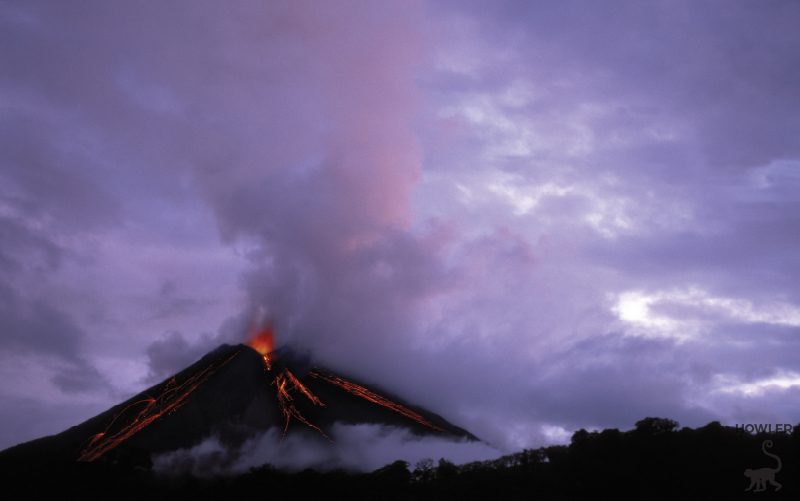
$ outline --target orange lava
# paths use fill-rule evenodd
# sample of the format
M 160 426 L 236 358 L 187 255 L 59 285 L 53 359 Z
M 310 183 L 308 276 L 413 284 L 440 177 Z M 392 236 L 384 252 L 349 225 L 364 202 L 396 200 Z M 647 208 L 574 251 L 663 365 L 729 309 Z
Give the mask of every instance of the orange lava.
M 443 429 L 435 425 L 416 412 L 375 393 L 364 387 L 334 375 L 324 373 L 318 370 L 314 370 L 310 372 L 311 376 L 329 383 L 338 386 L 348 392 L 371 402 L 389 409 L 417 422 L 422 425 L 436 431 L 443 432 Z
M 255 334 L 253 336 L 248 342 L 247 344 L 258 352 L 262 357 L 268 370 L 271 370 L 271 361 L 269 357 L 274 348 L 273 329 L 270 324 L 263 329 Z
M 131 404 L 126 407 L 111 420 L 104 431 L 94 435 L 79 453 L 78 461 L 87 462 L 95 461 L 109 451 L 115 448 L 164 415 L 171 414 L 183 405 L 194 391 L 205 382 L 220 368 L 225 365 L 236 356 L 237 352 L 221 362 L 208 365 L 179 384 L 174 376 L 166 383 L 158 397 L 149 397 Z M 121 418 L 137 407 L 141 407 L 133 417 L 113 431 Z
M 311 401 L 316 405 L 324 407 L 326 405 L 321 402 L 319 398 L 316 396 L 304 385 L 287 369 L 285 369 L 284 373 L 286 377 L 294 387 L 300 391 Z
M 316 405 L 323 406 L 325 405 L 303 385 L 288 369 L 284 369 L 273 381 L 277 389 L 277 395 L 281 411 L 284 417 L 284 421 L 283 436 L 287 433 L 290 422 L 294 418 L 309 427 L 315 430 L 328 440 L 331 440 L 319 427 L 315 425 L 303 416 L 294 404 L 294 400 L 291 394 L 292 390 L 298 390 Z
M 273 379 L 272 383 L 276 388 L 276 394 L 281 412 L 284 418 L 283 435 L 285 436 L 292 419 L 297 420 L 320 433 L 325 438 L 330 439 L 321 429 L 302 415 L 295 405 L 292 393 L 297 392 L 315 405 L 324 407 L 324 403 L 315 395 L 287 368 L 283 368 Z M 272 361 L 270 357 L 274 346 L 273 339 L 273 330 L 271 326 L 267 326 L 255 335 L 248 341 L 248 345 L 254 349 L 262 356 L 265 366 L 265 373 L 272 374 Z
M 90 437 L 80 451 L 77 460 L 85 462 L 94 461 L 118 446 L 161 417 L 173 413 L 185 403 L 194 391 L 209 379 L 214 373 L 233 359 L 240 352 L 236 352 L 225 360 L 207 365 L 179 384 L 175 376 L 162 386 L 160 394 L 155 397 L 148 396 L 127 406 L 114 416 L 103 431 Z M 331 440 L 322 429 L 304 417 L 295 404 L 297 398 L 305 398 L 316 406 L 325 407 L 324 403 L 286 367 L 274 371 L 271 356 L 274 348 L 272 327 L 268 326 L 252 336 L 247 344 L 263 357 L 265 374 L 276 388 L 276 395 L 284 421 L 283 436 L 287 433 L 292 418 L 315 430 L 327 439 Z M 354 395 L 404 416 L 430 429 L 441 432 L 445 431 L 421 415 L 366 388 L 337 376 L 315 369 L 310 372 L 310 376 L 336 386 Z

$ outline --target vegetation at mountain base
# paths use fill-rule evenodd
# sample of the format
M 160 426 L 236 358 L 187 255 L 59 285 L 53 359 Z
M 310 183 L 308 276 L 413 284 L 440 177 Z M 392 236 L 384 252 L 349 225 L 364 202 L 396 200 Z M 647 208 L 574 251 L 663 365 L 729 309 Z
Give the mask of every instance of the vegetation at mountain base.
M 640 420 L 632 430 L 607 429 L 600 431 L 577 430 L 568 444 L 529 449 L 492 460 L 456 465 L 445 459 L 424 460 L 412 465 L 404 461 L 396 461 L 370 473 L 307 470 L 287 473 L 265 465 L 241 475 L 200 478 L 189 475 L 175 476 L 160 475 L 148 469 L 140 457 L 115 457 L 110 461 L 95 463 L 65 463 L 44 471 L 4 465 L 3 483 L 31 496 L 56 495 L 73 499 L 250 499 L 254 497 L 289 496 L 293 499 L 309 499 L 320 496 L 330 499 L 462 500 L 468 499 L 608 499 L 624 495 L 637 496 L 642 499 L 749 499 L 753 497 L 798 499 L 800 472 L 800 426 L 791 433 L 782 432 L 753 434 L 715 422 L 696 429 L 682 428 L 674 420 L 650 417 Z M 744 474 L 745 469 L 775 468 L 775 461 L 761 452 L 765 439 L 773 442 L 770 451 L 781 458 L 782 467 L 775 477 L 782 486 L 778 492 L 770 485 L 762 492 L 745 491 L 749 483 Z

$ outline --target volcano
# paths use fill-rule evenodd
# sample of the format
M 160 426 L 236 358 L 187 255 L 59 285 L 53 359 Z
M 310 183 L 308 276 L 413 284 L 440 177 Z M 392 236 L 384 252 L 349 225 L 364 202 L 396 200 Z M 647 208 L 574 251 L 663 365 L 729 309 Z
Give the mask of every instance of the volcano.
M 237 447 L 248 439 L 273 428 L 278 428 L 283 435 L 297 433 L 309 434 L 334 444 L 328 432 L 334 424 L 376 424 L 404 428 L 416 434 L 474 441 L 479 440 L 467 431 L 450 423 L 440 416 L 374 387 L 357 382 L 341 374 L 313 364 L 305 357 L 287 347 L 272 351 L 271 334 L 268 330 L 254 337 L 248 345 L 222 345 L 179 373 L 110 409 L 58 434 L 24 443 L 0 452 L 0 464 L 39 466 L 56 463 L 81 462 L 101 462 L 119 464 L 147 465 L 153 455 L 193 446 L 213 435 L 228 446 Z

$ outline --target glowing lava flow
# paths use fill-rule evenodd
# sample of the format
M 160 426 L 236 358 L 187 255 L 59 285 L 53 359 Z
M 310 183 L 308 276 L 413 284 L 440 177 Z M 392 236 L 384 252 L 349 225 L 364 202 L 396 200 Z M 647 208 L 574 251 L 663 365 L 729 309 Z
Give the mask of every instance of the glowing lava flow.
M 277 388 L 277 395 L 281 411 L 284 417 L 284 422 L 283 435 L 285 436 L 292 418 L 296 418 L 299 421 L 320 433 L 325 438 L 330 439 L 320 428 L 309 421 L 301 414 L 294 404 L 290 392 L 295 389 L 299 390 L 304 395 L 316 405 L 323 406 L 325 405 L 314 395 L 287 369 L 284 369 L 273 381 Z
M 262 356 L 267 370 L 271 372 L 271 362 L 269 355 L 273 350 L 274 345 L 273 338 L 273 331 L 271 326 L 268 326 L 261 331 L 253 336 L 248 343 L 248 345 L 258 352 Z
M 94 462 L 163 416 L 172 414 L 188 401 L 191 395 L 216 372 L 238 355 L 238 351 L 224 359 L 207 364 L 180 382 L 174 377 L 162 385 L 157 396 L 149 396 L 128 405 L 113 417 L 103 431 L 91 436 L 79 450 L 77 460 L 83 462 Z M 253 336 L 248 343 L 263 359 L 265 375 L 275 387 L 276 396 L 283 419 L 283 436 L 285 436 L 293 418 L 315 430 L 327 439 L 331 440 L 322 429 L 307 419 L 296 406 L 297 399 L 306 398 L 313 406 L 325 407 L 324 403 L 276 357 L 277 352 L 273 351 L 273 333 L 271 327 L 267 327 Z M 416 412 L 353 382 L 315 368 L 308 374 L 312 377 L 338 387 L 351 394 L 388 409 L 440 433 L 445 431 Z
M 302 392 L 304 395 L 316 405 L 324 407 L 326 405 L 321 402 L 319 398 L 317 397 L 304 385 L 287 369 L 285 369 L 284 374 L 289 381 L 293 386 L 295 388 Z
M 346 380 L 335 375 L 327 374 L 315 369 L 309 373 L 313 377 L 338 386 L 348 392 L 373 403 L 389 409 L 415 421 L 420 424 L 436 431 L 443 432 L 444 430 L 427 420 L 421 415 L 380 395 L 379 395 L 364 387 Z
M 320 433 L 326 439 L 330 440 L 323 430 L 304 417 L 294 404 L 292 392 L 298 391 L 316 406 L 325 407 L 324 403 L 316 396 L 287 368 L 283 368 L 273 379 L 272 383 L 276 388 L 276 393 L 280 409 L 284 419 L 283 435 L 284 437 L 293 418 Z M 262 356 L 265 366 L 265 373 L 272 374 L 272 361 L 270 357 L 273 347 L 273 332 L 271 327 L 267 327 L 252 338 L 248 344 Z
M 171 414 L 184 404 L 192 393 L 205 382 L 220 368 L 225 365 L 236 356 L 237 352 L 221 362 L 210 364 L 192 375 L 179 385 L 175 377 L 166 382 L 159 396 L 145 398 L 127 406 L 112 419 L 103 432 L 93 435 L 80 452 L 77 461 L 91 462 L 96 460 L 128 439 L 164 415 Z M 118 430 L 111 432 L 121 417 L 141 405 L 141 408 L 132 419 L 120 426 Z
M 289 425 L 293 417 L 328 438 L 326 434 L 317 426 L 304 417 L 296 407 L 292 395 L 295 391 L 304 396 L 315 405 L 324 407 L 324 403 L 315 395 L 287 368 L 283 368 L 273 379 L 272 384 L 276 386 L 276 392 L 279 405 L 284 419 L 283 436 L 287 433 Z M 421 415 L 374 392 L 364 387 L 346 380 L 340 377 L 324 373 L 318 370 L 312 370 L 310 376 L 337 386 L 352 394 L 400 414 L 430 429 L 441 432 L 445 430 L 430 422 Z M 271 327 L 267 327 L 252 337 L 248 344 L 260 354 L 264 360 L 266 373 L 272 373 L 272 362 L 270 358 L 273 346 L 273 332 Z

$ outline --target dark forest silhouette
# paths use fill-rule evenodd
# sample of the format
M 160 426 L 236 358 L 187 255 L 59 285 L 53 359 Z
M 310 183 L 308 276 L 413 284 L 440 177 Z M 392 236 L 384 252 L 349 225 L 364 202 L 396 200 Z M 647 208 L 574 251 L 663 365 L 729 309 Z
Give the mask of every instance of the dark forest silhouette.
M 443 459 L 421 461 L 413 466 L 400 460 L 370 473 L 305 471 L 292 473 L 277 470 L 267 465 L 235 477 L 196 478 L 192 476 L 160 477 L 148 469 L 146 457 L 131 455 L 113 456 L 106 461 L 94 463 L 66 462 L 44 470 L 27 468 L 25 464 L 3 465 L 3 482 L 6 487 L 19 487 L 31 497 L 48 495 L 64 499 L 266 499 L 276 496 L 289 496 L 293 499 L 307 499 L 318 496 L 333 499 L 615 499 L 624 495 L 647 499 L 759 499 L 775 498 L 798 499 L 798 479 L 800 475 L 800 426 L 791 433 L 767 433 L 753 434 L 715 422 L 696 429 L 682 428 L 673 420 L 661 418 L 644 418 L 630 432 L 613 429 L 591 432 L 582 429 L 574 433 L 569 444 L 526 450 L 493 460 L 457 465 Z M 762 492 L 745 491 L 749 483 L 744 473 L 747 469 L 774 467 L 775 461 L 761 453 L 764 440 L 772 441 L 771 452 L 781 458 L 783 466 L 777 477 L 783 488 L 778 492 L 769 486 Z

